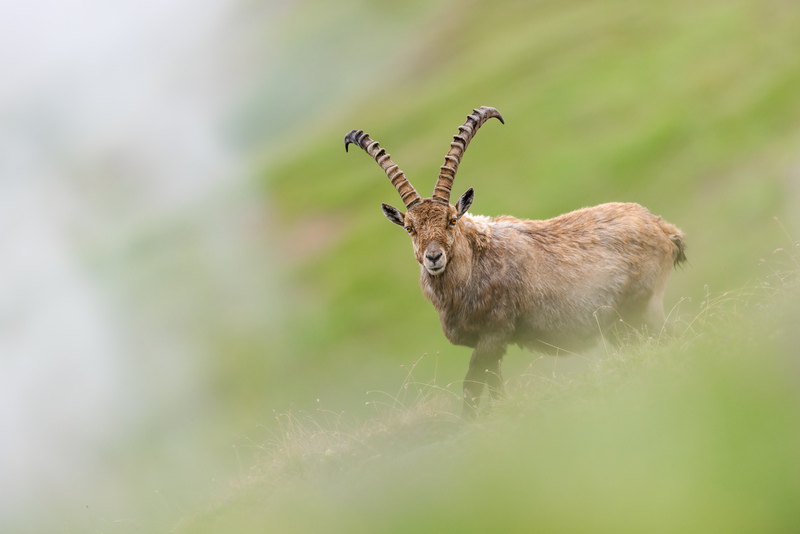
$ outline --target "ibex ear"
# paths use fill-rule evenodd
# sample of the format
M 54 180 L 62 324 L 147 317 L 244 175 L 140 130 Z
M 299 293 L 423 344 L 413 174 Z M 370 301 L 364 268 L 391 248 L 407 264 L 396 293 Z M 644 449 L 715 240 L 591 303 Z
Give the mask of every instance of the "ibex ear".
M 474 199 L 474 192 L 473 188 L 469 188 L 459 199 L 456 205 L 457 215 L 459 218 L 465 214 L 471 205 Z
M 382 209 L 384 214 L 388 220 L 404 228 L 405 224 L 404 215 L 396 208 L 385 203 L 382 203 Z

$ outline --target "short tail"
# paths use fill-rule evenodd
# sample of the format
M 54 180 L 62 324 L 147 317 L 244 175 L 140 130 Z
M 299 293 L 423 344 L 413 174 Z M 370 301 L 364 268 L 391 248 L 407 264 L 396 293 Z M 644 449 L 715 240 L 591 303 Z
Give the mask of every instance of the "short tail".
M 676 252 L 674 262 L 674 266 L 678 266 L 687 261 L 687 258 L 685 253 L 686 249 L 686 245 L 684 235 L 681 233 L 675 233 L 668 236 L 674 244 L 676 248 Z
M 677 267 L 687 261 L 686 252 L 686 244 L 684 234 L 677 227 L 658 217 L 658 223 L 661 229 L 669 238 L 675 246 L 673 265 Z

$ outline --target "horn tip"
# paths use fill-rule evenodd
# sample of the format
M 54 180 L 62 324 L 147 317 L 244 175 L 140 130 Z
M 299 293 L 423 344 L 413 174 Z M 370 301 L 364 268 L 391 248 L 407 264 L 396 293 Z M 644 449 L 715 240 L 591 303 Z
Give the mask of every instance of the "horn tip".
M 493 117 L 498 119 L 501 123 L 501 124 L 505 124 L 505 123 L 504 119 L 501 114 L 496 108 L 489 106 L 482 106 L 481 109 L 482 110 L 489 113 L 490 117 Z
M 348 152 L 349 144 L 353 143 L 361 145 L 357 137 L 364 132 L 360 130 L 353 129 L 345 135 L 344 141 L 345 145 L 345 151 Z
M 500 124 L 505 124 L 506 122 L 503 117 L 497 109 L 490 106 L 481 106 L 480 108 L 471 110 L 478 114 L 481 111 L 486 114 L 491 118 L 493 117 L 500 121 Z

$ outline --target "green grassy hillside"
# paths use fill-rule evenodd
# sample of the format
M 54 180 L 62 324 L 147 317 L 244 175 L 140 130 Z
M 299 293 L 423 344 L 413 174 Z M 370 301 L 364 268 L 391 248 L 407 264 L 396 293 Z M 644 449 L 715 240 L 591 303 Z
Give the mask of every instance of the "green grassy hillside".
M 605 0 L 408 3 L 402 8 L 355 1 L 332 4 L 309 0 L 288 9 L 277 41 L 283 48 L 276 79 L 246 107 L 244 124 L 259 143 L 257 183 L 274 241 L 273 267 L 279 269 L 281 323 L 270 335 L 217 335 L 214 349 L 226 358 L 214 385 L 241 418 L 267 425 L 262 461 L 236 483 L 225 504 L 200 510 L 181 532 L 263 531 L 290 532 L 540 530 L 638 532 L 792 530 L 798 489 L 795 340 L 789 313 L 774 292 L 765 302 L 773 272 L 797 268 L 787 251 L 800 233 L 798 167 L 800 125 L 800 5 L 785 1 L 635 2 Z M 474 186 L 473 213 L 540 218 L 607 201 L 637 201 L 681 228 L 687 234 L 689 265 L 673 274 L 665 305 L 686 332 L 676 341 L 556 361 L 511 349 L 505 363 L 511 398 L 474 426 L 462 427 L 451 414 L 470 351 L 446 343 L 435 312 L 418 290 L 418 270 L 406 234 L 383 219 L 380 202 L 399 204 L 399 197 L 376 164 L 359 150 L 343 151 L 343 135 L 353 127 L 366 130 L 387 149 L 421 194 L 429 195 L 451 137 L 472 107 L 497 106 L 507 123 L 487 122 L 468 149 L 454 186 L 454 195 Z M 420 397 L 402 387 L 412 365 L 414 383 L 425 383 Z M 759 296 L 730 295 L 746 286 Z M 289 413 L 273 419 L 265 406 Z
M 739 293 L 709 300 L 676 339 L 659 343 L 652 341 L 606 350 L 585 371 L 568 378 L 523 375 L 512 380 L 509 397 L 471 424 L 452 415 L 458 399 L 447 388 L 414 382 L 412 372 L 398 395 L 383 402 L 379 415 L 357 425 L 326 409 L 277 415 L 255 466 L 232 486 L 222 499 L 177 528 L 178 533 L 243 532 L 476 532 L 599 532 L 791 532 L 800 527 L 796 504 L 800 496 L 800 431 L 796 324 L 800 316 L 796 271 L 766 280 L 750 294 Z

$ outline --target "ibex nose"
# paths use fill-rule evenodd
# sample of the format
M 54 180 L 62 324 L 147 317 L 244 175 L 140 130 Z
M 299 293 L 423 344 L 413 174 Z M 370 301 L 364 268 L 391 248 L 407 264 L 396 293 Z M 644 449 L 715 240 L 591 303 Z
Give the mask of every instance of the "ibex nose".
M 442 256 L 442 252 L 437 252 L 435 253 L 426 253 L 426 257 L 430 262 L 435 264 Z

